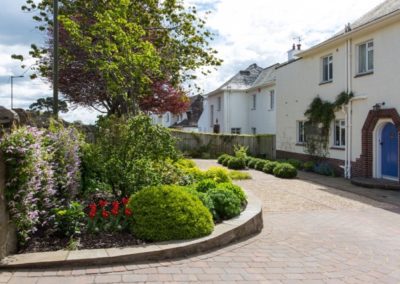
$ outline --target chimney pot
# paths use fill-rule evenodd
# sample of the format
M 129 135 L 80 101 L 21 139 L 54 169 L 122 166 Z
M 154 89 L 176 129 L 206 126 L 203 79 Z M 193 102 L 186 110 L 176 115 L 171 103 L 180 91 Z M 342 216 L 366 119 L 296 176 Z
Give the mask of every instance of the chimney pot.
M 297 50 L 301 50 L 301 44 L 297 44 Z
M 294 51 L 296 49 L 295 44 L 294 42 L 292 48 Z

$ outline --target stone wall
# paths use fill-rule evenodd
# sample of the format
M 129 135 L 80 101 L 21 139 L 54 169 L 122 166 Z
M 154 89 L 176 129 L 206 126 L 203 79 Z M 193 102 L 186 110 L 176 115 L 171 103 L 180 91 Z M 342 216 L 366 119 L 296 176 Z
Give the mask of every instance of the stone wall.
M 16 231 L 14 225 L 10 221 L 9 216 L 7 210 L 7 205 L 4 194 L 5 188 L 5 165 L 0 152 L 0 259 L 16 251 L 17 246 Z

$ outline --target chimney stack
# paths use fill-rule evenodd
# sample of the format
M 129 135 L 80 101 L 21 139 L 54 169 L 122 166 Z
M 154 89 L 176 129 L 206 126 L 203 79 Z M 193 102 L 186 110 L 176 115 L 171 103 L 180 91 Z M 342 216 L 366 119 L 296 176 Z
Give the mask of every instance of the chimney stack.
M 293 42 L 292 50 L 295 50 L 296 48 L 295 42 L 294 44 Z
M 296 55 L 298 53 L 301 51 L 301 43 L 297 44 L 297 50 L 296 48 L 296 44 L 294 43 L 293 42 L 292 48 L 293 49 L 291 49 L 287 52 L 288 56 L 288 61 L 291 61 L 296 59 L 297 58 Z

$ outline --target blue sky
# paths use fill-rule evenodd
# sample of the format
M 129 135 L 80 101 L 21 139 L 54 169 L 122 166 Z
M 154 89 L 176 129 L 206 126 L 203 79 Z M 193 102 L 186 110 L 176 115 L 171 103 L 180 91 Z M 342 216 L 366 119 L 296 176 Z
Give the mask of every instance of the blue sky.
M 298 35 L 302 38 L 303 49 L 311 46 L 330 37 L 347 23 L 355 20 L 383 1 L 379 0 L 338 0 L 334 2 L 325 0 L 306 0 L 302 1 L 284 0 L 275 1 L 265 0 L 184 0 L 189 5 L 197 5 L 200 11 L 212 10 L 207 20 L 208 25 L 217 35 L 212 45 L 219 53 L 219 57 L 224 60 L 223 65 L 209 76 L 205 77 L 199 76 L 197 83 L 206 93 L 216 88 L 239 70 L 245 68 L 252 63 L 256 63 L 260 66 L 265 67 L 286 60 L 286 53 Z M 2 4 L 0 11 L 0 105 L 10 107 L 10 75 L 19 75 L 23 73 L 19 63 L 10 58 L 11 54 L 26 54 L 31 43 L 43 44 L 43 35 L 34 28 L 35 23 L 31 18 L 32 14 L 22 12 L 20 7 L 24 4 L 25 0 L 1 0 Z M 52 95 L 49 85 L 41 79 L 31 80 L 27 76 L 22 79 L 15 79 L 14 96 L 14 107 L 26 108 L 38 98 Z M 72 121 L 77 120 L 94 123 L 97 113 L 79 108 L 65 115 L 65 119 Z

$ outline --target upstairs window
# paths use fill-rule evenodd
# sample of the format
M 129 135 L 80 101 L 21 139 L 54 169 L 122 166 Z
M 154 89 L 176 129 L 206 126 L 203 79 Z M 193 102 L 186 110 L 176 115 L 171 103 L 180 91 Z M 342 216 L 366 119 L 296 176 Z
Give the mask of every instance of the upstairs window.
M 358 73 L 365 73 L 372 72 L 374 68 L 374 58 L 373 60 L 374 54 L 374 44 L 372 40 L 359 45 L 358 46 Z
M 274 108 L 275 99 L 275 95 L 274 90 L 272 90 L 270 91 L 269 104 L 269 110 L 273 110 Z
M 217 111 L 221 111 L 221 97 L 218 97 L 217 100 Z
M 214 105 L 211 105 L 210 108 L 210 126 L 212 127 L 214 124 Z
M 252 110 L 255 110 L 256 108 L 256 98 L 257 98 L 255 93 L 252 97 Z
M 334 145 L 338 147 L 345 147 L 346 143 L 346 135 L 345 120 L 335 120 L 334 140 Z
M 322 58 L 322 82 L 329 82 L 333 80 L 333 56 L 331 55 L 327 56 Z

